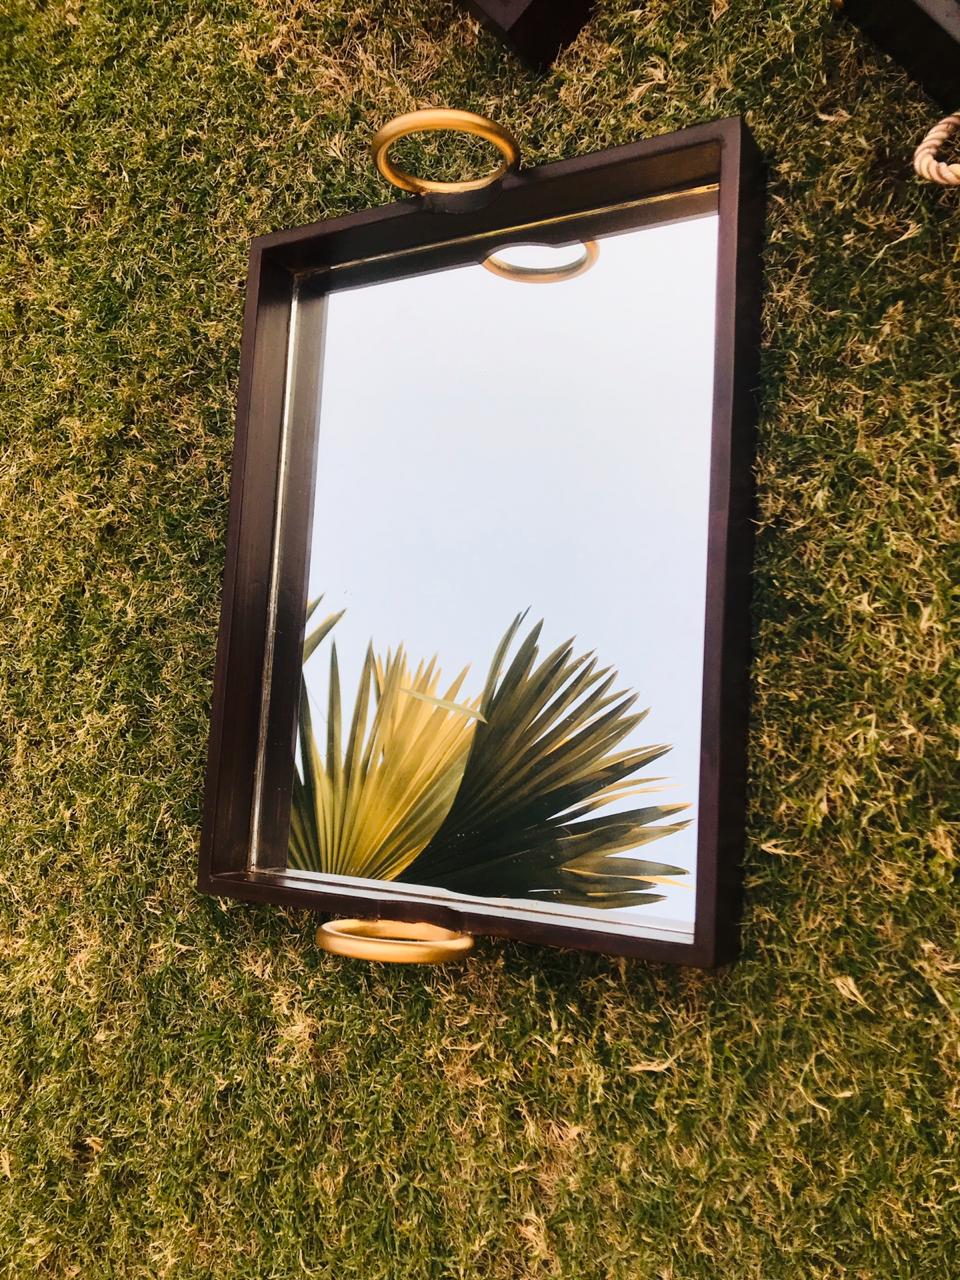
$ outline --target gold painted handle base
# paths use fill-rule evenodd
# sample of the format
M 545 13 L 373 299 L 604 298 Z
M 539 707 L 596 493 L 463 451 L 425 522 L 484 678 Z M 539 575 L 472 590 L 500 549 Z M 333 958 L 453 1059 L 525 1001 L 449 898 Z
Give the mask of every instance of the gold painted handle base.
M 329 921 L 317 928 L 316 945 L 333 954 L 384 963 L 442 963 L 462 956 L 473 947 L 473 936 L 422 922 L 348 919 Z

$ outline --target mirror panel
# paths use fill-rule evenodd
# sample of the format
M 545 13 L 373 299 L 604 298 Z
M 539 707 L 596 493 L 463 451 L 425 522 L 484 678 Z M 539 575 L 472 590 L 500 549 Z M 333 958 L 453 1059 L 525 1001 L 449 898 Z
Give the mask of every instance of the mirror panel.
M 306 600 L 309 604 L 298 732 L 285 767 L 293 775 L 287 868 L 292 875 L 363 897 L 375 880 L 380 899 L 481 903 L 489 916 L 547 919 L 609 933 L 691 942 L 695 921 L 708 523 L 716 335 L 718 219 L 715 196 L 699 215 L 671 218 L 669 202 L 637 226 L 554 220 L 547 245 L 528 227 L 468 246 L 462 264 L 326 292 L 322 320 L 296 358 L 323 376 L 314 454 Z

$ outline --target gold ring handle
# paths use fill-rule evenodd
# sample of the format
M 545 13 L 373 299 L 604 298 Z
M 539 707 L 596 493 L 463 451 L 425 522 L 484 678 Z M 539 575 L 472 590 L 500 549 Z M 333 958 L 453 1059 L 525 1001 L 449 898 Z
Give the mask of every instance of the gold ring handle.
M 382 127 L 373 138 L 371 146 L 374 163 L 384 178 L 401 189 L 418 194 L 431 192 L 456 193 L 479 190 L 494 183 L 520 164 L 520 147 L 509 131 L 487 118 L 468 111 L 446 108 L 431 108 L 400 115 Z M 399 139 L 415 132 L 456 131 L 478 136 L 495 145 L 504 157 L 504 161 L 495 172 L 483 178 L 460 182 L 443 182 L 421 178 L 396 167 L 389 159 L 389 148 Z
M 493 254 L 483 260 L 482 265 L 489 271 L 502 278 L 519 282 L 535 284 L 555 283 L 572 279 L 585 273 L 596 263 L 599 255 L 599 248 L 595 240 L 582 241 L 583 252 L 579 257 L 562 267 L 537 268 L 516 266 Z
M 474 945 L 472 936 L 426 923 L 379 920 L 344 919 L 325 922 L 316 932 L 316 945 L 333 954 L 380 962 L 409 963 L 441 963 L 465 954 Z

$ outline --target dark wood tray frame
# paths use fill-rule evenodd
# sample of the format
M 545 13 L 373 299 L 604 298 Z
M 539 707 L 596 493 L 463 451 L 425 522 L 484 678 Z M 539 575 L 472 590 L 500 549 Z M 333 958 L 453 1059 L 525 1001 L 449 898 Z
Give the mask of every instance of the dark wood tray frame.
M 745 795 L 755 393 L 758 377 L 763 186 L 761 158 L 744 123 L 735 118 L 506 176 L 485 202 L 417 198 L 253 240 L 245 305 L 223 602 L 216 662 L 198 887 L 205 893 L 352 914 L 427 921 L 475 933 L 708 967 L 731 960 L 737 953 Z M 645 199 L 653 221 L 662 217 L 657 198 L 670 196 L 672 215 L 701 211 L 709 190 L 710 207 L 719 209 L 717 313 L 706 608 L 696 924 L 693 943 L 629 937 L 560 924 L 489 917 L 482 905 L 411 902 L 377 895 L 375 887 L 363 899 L 311 884 L 284 869 L 290 775 L 300 673 L 320 374 L 315 354 L 322 337 L 324 295 L 335 277 L 340 288 L 404 273 L 404 254 L 431 268 L 472 260 L 509 239 L 508 229 L 550 217 L 583 216 L 585 229 L 596 231 L 595 210 Z M 297 361 L 296 350 L 313 349 L 314 360 Z M 619 215 L 607 212 L 601 229 L 611 229 Z M 570 223 L 553 237 L 569 241 Z
M 885 52 L 896 60 L 926 92 L 948 112 L 960 110 L 960 3 L 956 0 L 836 0 L 835 9 L 855 24 Z
M 462 0 L 463 6 L 534 68 L 544 69 L 553 61 L 562 48 L 573 40 L 591 16 L 595 0 Z

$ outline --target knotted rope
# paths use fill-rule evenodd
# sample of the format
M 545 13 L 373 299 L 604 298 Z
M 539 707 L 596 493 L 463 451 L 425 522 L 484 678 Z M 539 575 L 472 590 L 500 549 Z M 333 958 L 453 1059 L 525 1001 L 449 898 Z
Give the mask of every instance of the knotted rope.
M 914 167 L 919 176 L 936 183 L 947 186 L 960 186 L 960 163 L 947 163 L 937 159 L 937 153 L 956 130 L 960 129 L 960 114 L 952 114 L 942 120 L 930 130 L 917 149 L 914 156 Z

